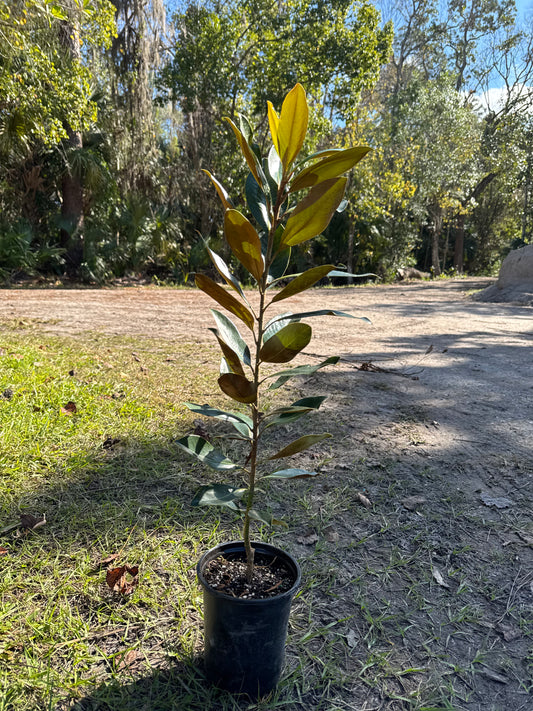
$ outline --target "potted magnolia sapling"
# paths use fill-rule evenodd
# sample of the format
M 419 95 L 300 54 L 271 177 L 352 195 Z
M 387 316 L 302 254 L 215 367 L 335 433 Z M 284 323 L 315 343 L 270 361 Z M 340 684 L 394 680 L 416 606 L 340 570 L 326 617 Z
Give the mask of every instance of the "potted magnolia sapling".
M 355 318 L 351 314 L 327 309 L 302 313 L 274 312 L 277 304 L 310 288 L 326 276 L 350 276 L 331 265 L 318 266 L 298 274 L 286 274 L 292 248 L 321 234 L 343 200 L 347 179 L 343 176 L 370 151 L 366 146 L 321 151 L 301 160 L 299 156 L 307 132 L 308 107 L 304 89 L 298 83 L 286 96 L 279 116 L 268 101 L 268 115 L 272 146 L 267 157 L 262 158 L 247 121 L 241 116 L 240 127 L 228 119 L 249 169 L 245 190 L 248 210 L 254 222 L 235 208 L 222 184 L 206 170 L 224 206 L 224 234 L 233 256 L 253 278 L 255 294 L 245 291 L 222 257 L 207 248 L 214 266 L 228 289 L 203 274 L 196 274 L 196 285 L 225 310 L 212 309 L 216 327 L 212 330 L 223 354 L 218 384 L 226 396 L 249 407 L 247 413 L 220 410 L 211 406 L 185 403 L 192 412 L 225 421 L 234 427 L 233 437 L 242 441 L 245 452 L 243 463 L 232 462 L 223 451 L 199 435 L 189 435 L 177 441 L 180 447 L 220 474 L 230 472 L 234 478 L 231 484 L 213 483 L 201 487 L 192 504 L 221 506 L 243 515 L 242 540 L 223 544 L 207 552 L 198 563 L 197 573 L 204 592 L 205 666 L 208 678 L 222 688 L 258 697 L 275 688 L 282 669 L 290 604 L 300 582 L 300 567 L 290 555 L 269 544 L 252 541 L 251 527 L 254 521 L 269 525 L 283 524 L 256 508 L 256 498 L 273 478 L 284 481 L 317 476 L 317 472 L 279 464 L 332 435 L 325 433 L 303 435 L 274 453 L 262 451 L 262 438 L 268 430 L 290 423 L 319 408 L 325 397 L 309 397 L 267 412 L 264 392 L 275 390 L 293 377 L 312 374 L 324 366 L 338 362 L 338 357 L 331 357 L 316 365 L 300 365 L 272 373 L 273 364 L 288 364 L 309 345 L 312 329 L 303 319 L 329 315 Z

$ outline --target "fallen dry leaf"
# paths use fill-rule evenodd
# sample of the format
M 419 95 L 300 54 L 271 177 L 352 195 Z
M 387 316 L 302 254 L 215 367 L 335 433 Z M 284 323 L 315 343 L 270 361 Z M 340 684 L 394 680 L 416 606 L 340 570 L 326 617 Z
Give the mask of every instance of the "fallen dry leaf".
M 494 506 L 499 509 L 509 507 L 513 505 L 513 503 L 510 499 L 503 497 L 494 497 L 486 492 L 482 492 L 480 496 L 481 500 L 486 506 L 490 507 Z
M 77 408 L 76 404 L 72 401 L 67 402 L 64 406 L 60 408 L 61 413 L 64 414 L 71 415 L 76 413 L 77 412 Z
M 7 555 L 9 551 L 8 550 L 8 549 L 2 546 L 0 546 L 0 556 L 3 555 Z
M 106 566 L 117 559 L 119 555 L 118 553 L 115 553 L 108 556 L 100 561 L 100 566 Z
M 137 353 L 133 352 L 132 351 L 132 356 L 135 361 L 137 362 L 141 362 L 141 358 L 139 357 Z
M 318 535 L 313 531 L 309 531 L 304 535 L 297 538 L 297 542 L 303 545 L 309 546 L 315 544 L 319 539 Z
M 370 500 L 363 494 L 361 492 L 357 492 L 356 495 L 361 504 L 362 503 L 366 508 L 370 509 L 372 508 L 372 504 Z
M 116 665 L 117 669 L 121 671 L 131 668 L 139 658 L 141 656 L 138 650 L 132 649 L 126 652 L 121 656 Z
M 333 527 L 329 526 L 324 531 L 325 537 L 328 542 L 336 542 L 340 539 L 340 535 L 339 534 Z
M 504 640 L 507 642 L 511 642 L 521 637 L 522 635 L 521 630 L 511 625 L 499 624 L 497 628 L 499 632 L 503 635 Z
M 138 566 L 131 567 L 126 565 L 108 570 L 106 577 L 106 582 L 113 592 L 116 592 L 123 595 L 131 595 L 138 583 Z M 130 581 L 127 576 L 132 576 Z
M 450 585 L 446 582 L 441 573 L 436 567 L 432 567 L 432 573 L 433 577 L 437 583 L 443 587 L 448 588 L 449 590 Z
M 423 504 L 426 503 L 426 499 L 421 496 L 413 496 L 405 498 L 401 501 L 402 505 L 407 509 L 411 511 L 415 510 Z

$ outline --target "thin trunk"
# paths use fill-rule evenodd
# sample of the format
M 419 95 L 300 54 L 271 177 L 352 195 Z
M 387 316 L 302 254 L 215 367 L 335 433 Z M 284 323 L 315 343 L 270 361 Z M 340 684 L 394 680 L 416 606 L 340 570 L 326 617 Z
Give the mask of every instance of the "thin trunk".
M 527 160 L 527 165 L 524 186 L 524 194 L 521 237 L 523 242 L 526 243 L 527 241 L 528 214 L 529 210 L 529 200 L 531 188 L 532 155 L 529 153 Z
M 83 229 L 84 225 L 83 202 L 83 186 L 81 176 L 72 170 L 71 154 L 82 149 L 82 132 L 74 129 L 66 123 L 65 127 L 68 137 L 64 144 L 66 149 L 67 157 L 67 164 L 62 180 L 62 205 L 61 209 L 62 225 L 60 236 L 60 244 L 67 251 L 65 256 L 67 272 L 73 275 L 77 275 L 83 259 Z M 69 61 L 75 64 L 81 62 L 81 45 L 78 26 L 75 17 L 75 11 L 71 7 L 71 21 L 61 23 L 60 34 L 60 42 Z
M 440 265 L 439 245 L 442 226 L 442 211 L 439 205 L 435 205 L 433 209 L 433 224 L 431 244 L 432 260 L 432 267 L 433 273 L 436 277 L 441 274 Z
M 448 221 L 446 232 L 446 238 L 443 257 L 442 262 L 442 271 L 445 272 L 446 270 L 446 264 L 449 245 L 450 227 L 450 222 Z
M 455 237 L 454 254 L 454 268 L 458 274 L 462 274 L 464 267 L 464 247 L 465 225 L 465 214 L 459 214 L 457 218 L 457 224 Z

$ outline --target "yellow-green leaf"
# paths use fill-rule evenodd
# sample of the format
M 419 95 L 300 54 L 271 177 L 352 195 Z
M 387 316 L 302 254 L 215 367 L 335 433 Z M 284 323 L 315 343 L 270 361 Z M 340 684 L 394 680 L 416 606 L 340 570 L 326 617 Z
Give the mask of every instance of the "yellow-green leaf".
M 254 318 L 252 314 L 248 309 L 226 290 L 207 276 L 202 274 L 197 274 L 195 278 L 195 282 L 198 287 L 216 301 L 224 308 L 231 312 L 247 325 L 248 328 L 253 331 L 254 325 Z
M 284 99 L 279 119 L 277 134 L 279 148 L 278 150 L 285 172 L 287 172 L 300 151 L 306 136 L 308 123 L 308 108 L 305 91 L 301 85 L 297 83 Z
M 281 246 L 294 246 L 310 239 L 318 235 L 326 228 L 343 197 L 347 181 L 346 177 L 327 180 L 312 188 L 308 194 L 297 206 L 287 221 L 286 228 L 283 234 Z
M 269 126 L 273 144 L 279 156 L 280 151 L 279 144 L 278 132 L 279 128 L 279 117 L 270 101 L 267 101 L 268 113 Z
M 239 357 L 235 351 L 227 344 L 223 340 L 216 329 L 210 329 L 215 335 L 221 349 L 229 371 L 242 376 L 245 377 L 244 371 Z
M 303 169 L 290 184 L 290 191 L 292 192 L 316 185 L 326 180 L 337 177 L 348 171 L 361 160 L 372 149 L 367 146 L 360 146 L 340 151 L 333 155 L 328 156 L 316 163 Z
M 212 182 L 218 194 L 225 209 L 229 209 L 233 207 L 232 203 L 227 192 L 220 182 L 206 169 L 202 169 L 204 173 L 208 175 Z
M 243 134 L 230 118 L 224 116 L 224 118 L 230 125 L 235 134 L 244 157 L 254 177 L 259 185 L 263 185 L 263 181 L 260 179 L 256 159 L 250 147 Z
M 219 386 L 224 393 L 236 401 L 249 404 L 256 401 L 257 395 L 257 391 L 253 383 L 243 376 L 238 374 L 227 373 L 220 376 L 218 380 Z
M 305 435 L 297 439 L 275 454 L 268 458 L 271 460 L 291 456 L 300 452 L 304 451 L 315 444 L 328 438 L 332 438 L 332 435 L 328 433 L 317 435 Z
M 312 268 L 300 274 L 272 298 L 272 303 L 277 302 L 290 297 L 296 294 L 306 290 L 326 276 L 335 269 L 335 265 L 325 265 Z
M 264 261 L 261 252 L 261 246 L 260 239 L 253 225 L 248 221 L 246 217 L 236 210 L 232 209 L 226 211 L 224 219 L 225 235 L 234 255 L 259 283 L 262 277 L 264 269 Z
M 311 339 L 312 331 L 311 327 L 307 324 L 301 323 L 290 323 L 278 331 L 264 342 L 259 354 L 261 361 L 272 363 L 283 363 L 288 362 L 292 359 L 307 346 Z

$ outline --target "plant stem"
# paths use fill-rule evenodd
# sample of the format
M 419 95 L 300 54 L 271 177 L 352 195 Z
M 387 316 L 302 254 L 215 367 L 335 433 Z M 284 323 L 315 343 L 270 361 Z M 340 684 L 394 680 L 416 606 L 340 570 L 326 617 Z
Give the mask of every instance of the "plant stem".
M 250 512 L 252 508 L 254 499 L 257 467 L 257 460 L 259 436 L 259 413 L 260 351 L 264 331 L 263 326 L 266 307 L 265 303 L 268 274 L 272 258 L 274 236 L 280 221 L 279 214 L 284 185 L 283 182 L 279 189 L 275 206 L 271 209 L 271 222 L 265 258 L 265 266 L 263 276 L 259 284 L 260 303 L 257 318 L 257 330 L 254 367 L 253 368 L 253 378 L 256 394 L 256 399 L 252 406 L 252 438 L 249 458 L 248 493 L 244 517 L 243 536 L 247 565 L 247 580 L 249 584 L 252 580 L 254 569 L 254 550 L 251 545 L 250 536 Z

